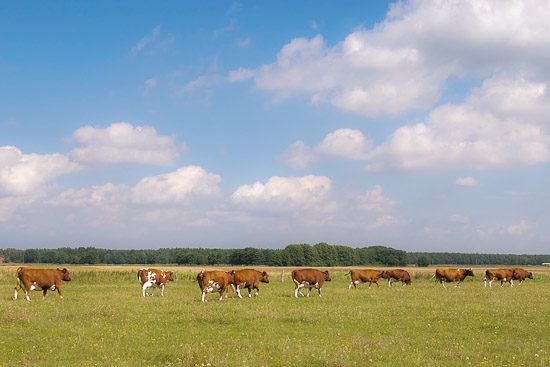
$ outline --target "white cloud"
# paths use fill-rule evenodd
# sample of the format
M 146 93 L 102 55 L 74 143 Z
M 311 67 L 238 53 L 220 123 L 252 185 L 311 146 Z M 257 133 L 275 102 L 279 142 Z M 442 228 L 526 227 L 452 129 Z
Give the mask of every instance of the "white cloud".
M 525 93 L 525 88 L 529 89 L 546 90 L 539 85 L 520 80 L 495 77 L 487 81 L 460 105 L 449 104 L 438 107 L 431 112 L 424 123 L 399 128 L 382 144 L 374 149 L 372 156 L 374 162 L 366 168 L 371 171 L 384 170 L 418 171 L 445 170 L 460 168 L 487 169 L 531 165 L 550 161 L 550 133 L 529 118 L 533 107 L 542 110 L 547 109 L 548 97 L 537 93 Z M 488 100 L 494 100 L 495 85 L 499 85 L 499 97 L 504 99 L 519 94 L 528 94 L 537 97 L 529 103 L 524 102 L 525 108 L 516 107 L 514 113 L 509 115 L 503 114 L 503 106 L 496 103 L 489 104 Z
M 464 224 L 469 223 L 470 220 L 469 217 L 463 215 L 457 214 L 449 216 L 448 220 L 451 222 L 458 223 L 462 223 Z
M 475 178 L 471 177 L 459 177 L 455 182 L 456 185 L 463 186 L 476 186 L 478 185 L 478 181 Z
M 248 38 L 240 40 L 237 41 L 237 46 L 240 48 L 244 48 L 250 45 L 251 41 L 251 39 L 249 36 Z
M 369 229 L 375 229 L 385 227 L 390 227 L 398 225 L 406 225 L 408 221 L 400 220 L 392 216 L 386 215 L 387 216 L 378 217 L 374 223 L 370 223 L 368 226 Z
M 428 109 L 436 103 L 449 76 L 489 75 L 497 71 L 515 74 L 524 69 L 532 74 L 547 74 L 546 66 L 550 61 L 550 3 L 542 1 L 517 2 L 512 0 L 444 2 L 434 0 L 401 2 L 393 5 L 385 21 L 368 30 L 358 29 L 334 46 L 327 46 L 322 36 L 318 35 L 311 39 L 299 38 L 293 39 L 280 50 L 274 63 L 263 65 L 251 71 L 257 87 L 275 92 L 278 99 L 302 93 L 310 94 L 318 101 L 317 95 L 325 95 L 333 105 L 344 110 L 368 116 L 385 115 L 399 115 L 411 109 Z
M 358 197 L 357 204 L 360 209 L 369 212 L 386 212 L 390 211 L 400 204 L 398 201 L 392 200 L 384 196 L 382 192 L 382 188 L 380 185 L 376 185 L 373 190 L 365 192 L 365 194 Z
M 328 177 L 320 176 L 309 175 L 301 177 L 281 177 L 275 176 L 269 179 L 267 183 L 263 184 L 258 182 L 252 185 L 243 185 L 237 188 L 230 198 L 230 203 L 234 206 L 252 210 L 269 211 L 298 211 L 307 209 L 314 205 L 322 204 L 327 197 L 331 189 L 331 181 Z
M 186 149 L 185 142 L 178 148 L 174 142 L 174 137 L 158 135 L 154 127 L 144 126 L 134 127 L 126 122 L 112 123 L 108 128 L 99 128 L 88 126 L 77 129 L 72 136 L 72 142 L 81 145 L 70 152 L 69 156 L 76 161 L 87 164 L 117 164 L 128 163 L 162 165 L 171 165 L 180 156 L 179 152 Z
M 139 40 L 139 42 L 132 48 L 130 53 L 132 54 L 136 54 L 140 52 L 142 50 L 149 44 L 156 40 L 160 32 L 161 26 L 162 25 L 157 25 L 153 30 L 151 35 L 146 36 Z
M 199 198 L 209 198 L 218 196 L 221 191 L 217 184 L 222 181 L 219 175 L 206 172 L 203 168 L 196 166 L 188 166 L 171 173 L 154 176 L 146 177 L 140 180 L 140 182 L 131 189 L 131 198 L 133 202 L 145 204 L 176 204 L 189 203 Z
M 322 143 L 315 148 L 318 153 L 331 156 L 343 157 L 360 160 L 368 158 L 367 152 L 372 148 L 372 144 L 364 136 L 361 131 L 343 128 L 326 135 L 326 136 Z
M 101 186 L 92 186 L 91 188 L 75 189 L 70 189 L 65 191 L 53 198 L 47 201 L 47 204 L 54 206 L 68 206 L 77 208 L 92 207 L 99 207 L 103 209 L 109 206 L 115 205 L 119 202 L 124 202 L 127 195 L 126 185 L 115 185 L 111 183 L 106 184 Z
M 317 160 L 317 156 L 310 147 L 306 146 L 302 141 L 297 141 L 284 151 L 279 157 L 280 159 L 284 161 L 286 165 L 292 169 L 297 170 L 303 170 L 308 168 L 313 163 Z
M 533 223 L 531 223 L 525 220 L 521 220 L 519 224 L 514 224 L 509 226 L 507 230 L 509 234 L 514 235 L 533 235 L 534 231 L 537 227 L 537 225 Z
M 4 146 L 0 148 L 0 195 L 21 195 L 34 194 L 34 192 L 42 190 L 45 183 L 61 175 L 78 171 L 83 168 L 76 163 L 71 161 L 67 156 L 58 153 L 52 154 L 24 154 L 17 148 L 13 146 Z

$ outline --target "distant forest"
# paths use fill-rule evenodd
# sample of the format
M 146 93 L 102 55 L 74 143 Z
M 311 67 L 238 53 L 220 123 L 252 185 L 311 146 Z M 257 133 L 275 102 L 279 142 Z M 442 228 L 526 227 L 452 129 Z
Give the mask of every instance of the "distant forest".
M 21 263 L 86 264 L 168 264 L 191 265 L 254 265 L 277 266 L 404 266 L 411 264 L 426 266 L 433 264 L 496 265 L 539 265 L 545 262 L 550 262 L 550 255 L 529 255 L 491 254 L 407 252 L 383 246 L 375 246 L 359 248 L 319 243 L 315 245 L 303 244 L 292 244 L 282 249 L 259 249 L 251 247 L 239 249 L 175 248 L 163 248 L 156 250 L 125 250 L 103 249 L 90 247 L 47 249 L 31 249 L 21 250 L 12 248 L 0 249 L 0 257 L 4 257 L 4 262 Z

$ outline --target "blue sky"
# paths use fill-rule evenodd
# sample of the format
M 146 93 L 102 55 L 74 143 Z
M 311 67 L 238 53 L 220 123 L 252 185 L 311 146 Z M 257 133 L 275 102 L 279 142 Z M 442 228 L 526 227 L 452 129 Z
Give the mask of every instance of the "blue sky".
M 227 248 L 282 248 L 291 243 L 329 243 L 357 247 L 383 245 L 405 250 L 504 253 L 548 253 L 550 242 L 550 71 L 550 4 L 537 1 L 405 1 L 397 3 L 379 1 L 323 2 L 210 2 L 198 5 L 187 2 L 98 2 L 2 3 L 0 13 L 0 174 L 0 247 L 29 248 L 91 246 L 110 248 L 206 247 Z

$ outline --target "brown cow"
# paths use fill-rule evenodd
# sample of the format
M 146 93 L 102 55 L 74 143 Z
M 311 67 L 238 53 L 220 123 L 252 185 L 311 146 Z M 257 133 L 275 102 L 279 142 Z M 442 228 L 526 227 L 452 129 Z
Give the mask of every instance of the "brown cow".
M 513 268 L 509 270 L 512 270 L 513 272 L 513 280 L 520 280 L 520 283 L 518 284 L 522 284 L 522 283 L 526 278 L 533 279 L 533 273 L 531 272 L 529 272 L 521 268 Z
M 400 269 L 396 269 L 392 270 L 388 270 L 383 273 L 382 278 L 388 279 L 388 286 L 391 287 L 393 281 L 402 281 L 402 286 L 406 285 L 404 284 L 410 285 L 412 284 L 411 277 L 410 279 L 410 275 L 407 271 Z
M 305 287 L 309 288 L 307 295 L 308 298 L 312 288 L 317 288 L 319 293 L 319 297 L 321 297 L 321 289 L 323 285 L 324 281 L 331 281 L 328 270 L 324 272 L 316 269 L 302 269 L 298 270 L 294 270 L 292 273 L 292 278 L 295 284 L 295 297 L 298 297 L 298 292 L 303 296 L 304 296 L 300 289 L 300 288 Z
M 252 288 L 256 289 L 255 297 L 259 295 L 259 282 L 269 283 L 268 275 L 265 271 L 261 272 L 256 270 L 248 269 L 233 271 L 234 278 L 234 282 L 236 286 L 236 291 L 239 297 L 242 298 L 240 291 L 241 288 L 247 288 L 249 292 L 249 297 L 251 297 Z
M 352 270 L 344 275 L 346 276 L 351 273 L 351 278 L 349 286 L 350 290 L 352 285 L 356 288 L 358 284 L 363 283 L 369 282 L 369 290 L 373 282 L 379 287 L 378 280 L 383 276 L 385 272 L 383 271 L 368 269 L 364 270 Z
M 486 288 L 488 280 L 489 286 L 492 287 L 492 282 L 495 280 L 501 280 L 501 288 L 504 282 L 509 282 L 512 288 L 513 286 L 513 275 L 514 271 L 511 269 L 501 268 L 503 269 L 487 269 L 485 273 L 484 284 Z
M 21 288 L 24 290 L 26 300 L 30 301 L 28 293 L 33 290 L 39 291 L 43 290 L 43 296 L 46 296 L 47 291 L 57 289 L 60 298 L 63 298 L 60 287 L 62 281 L 69 281 L 71 280 L 69 272 L 66 268 L 61 269 L 35 269 L 23 267 L 19 267 L 17 270 L 17 283 L 14 293 L 13 300 L 17 300 L 18 292 Z
M 161 289 L 161 296 L 163 296 L 164 289 L 167 281 L 173 281 L 173 272 L 171 271 L 166 272 L 162 270 L 157 269 L 143 268 L 138 271 L 138 279 L 142 287 L 142 296 L 148 296 L 145 288 L 153 287 L 152 294 L 151 292 L 150 297 L 154 295 L 155 288 L 160 287 Z
M 474 273 L 473 273 L 472 269 L 454 269 L 438 268 L 432 278 L 436 276 L 436 280 L 434 286 L 435 287 L 439 281 L 443 287 L 446 288 L 443 282 L 451 282 L 455 281 L 458 283 L 454 286 L 460 288 L 460 283 L 464 280 L 466 276 L 470 276 L 474 277 Z
M 221 301 L 223 297 L 223 292 L 227 290 L 227 288 L 232 280 L 229 272 L 221 271 L 200 271 L 197 276 L 197 280 L 202 292 L 202 302 L 206 302 L 205 297 L 207 293 L 219 292 L 220 296 L 219 300 Z

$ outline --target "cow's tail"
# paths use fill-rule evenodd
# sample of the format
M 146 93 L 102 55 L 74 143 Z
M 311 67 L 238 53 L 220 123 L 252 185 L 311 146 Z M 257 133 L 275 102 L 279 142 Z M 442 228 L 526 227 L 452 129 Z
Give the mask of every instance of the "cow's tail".
M 142 270 L 140 270 L 142 269 L 138 270 L 137 275 L 139 281 L 141 277 L 141 274 Z
M 344 276 L 346 276 L 352 273 L 352 271 L 351 269 L 348 273 L 344 274 Z

